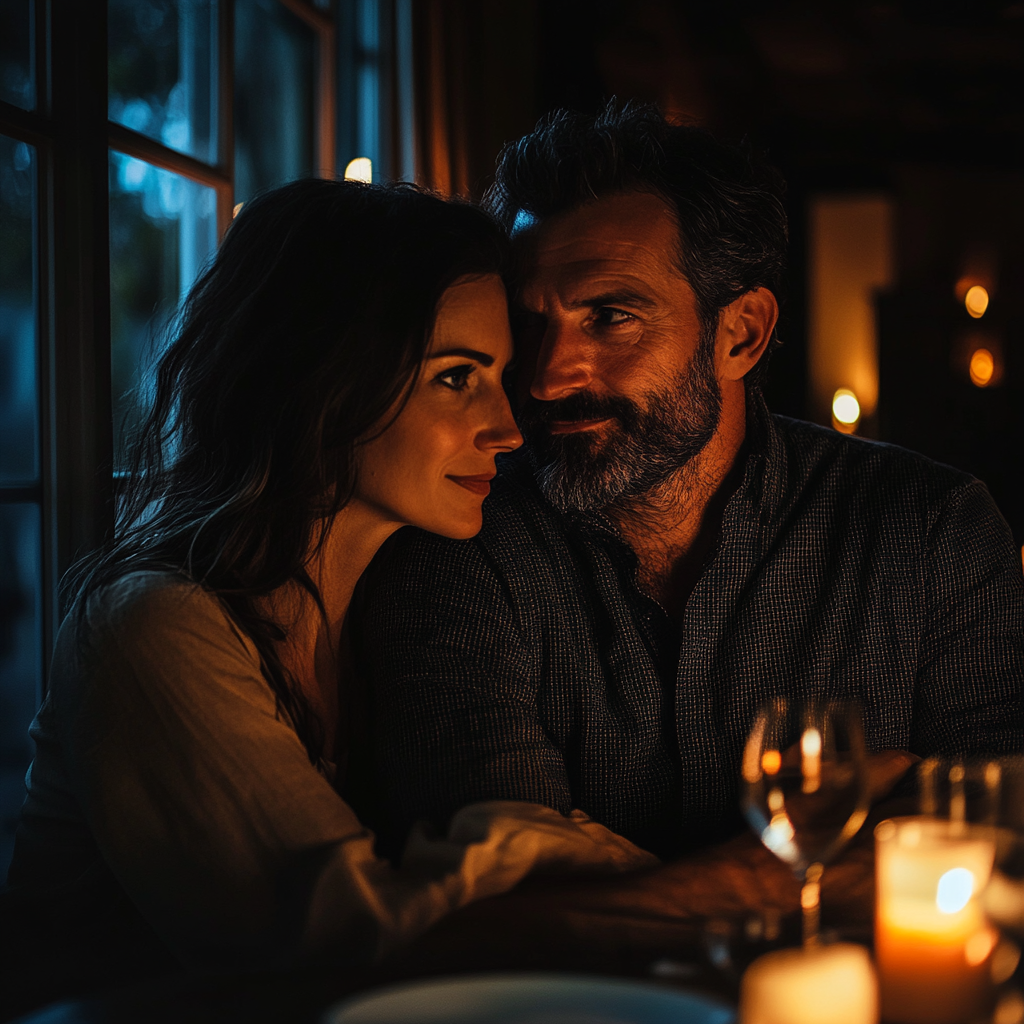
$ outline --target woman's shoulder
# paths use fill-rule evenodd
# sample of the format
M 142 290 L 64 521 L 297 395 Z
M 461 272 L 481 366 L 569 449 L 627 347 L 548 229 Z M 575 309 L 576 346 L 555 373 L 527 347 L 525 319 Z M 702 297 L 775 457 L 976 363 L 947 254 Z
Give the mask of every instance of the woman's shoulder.
M 79 626 L 91 639 L 105 635 L 116 635 L 123 639 L 185 632 L 199 636 L 231 633 L 237 641 L 251 647 L 251 642 L 237 628 L 217 595 L 201 585 L 175 573 L 158 571 L 136 571 L 97 588 L 89 595 Z
M 260 676 L 259 655 L 250 638 L 239 628 L 216 593 L 176 573 L 138 570 L 97 588 L 87 598 L 84 608 L 70 614 L 61 631 L 73 635 L 77 651 L 91 662 L 148 663 L 166 672 L 172 666 L 196 665 L 230 667 L 233 672 Z

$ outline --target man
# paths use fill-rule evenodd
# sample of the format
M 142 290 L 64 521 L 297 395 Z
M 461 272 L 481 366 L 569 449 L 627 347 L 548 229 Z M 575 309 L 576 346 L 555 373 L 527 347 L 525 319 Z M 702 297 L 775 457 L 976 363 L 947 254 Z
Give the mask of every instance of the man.
M 486 505 L 483 532 L 462 544 L 405 531 L 370 588 L 363 626 L 376 711 L 378 766 L 394 830 L 426 817 L 441 825 L 460 805 L 487 798 L 531 799 L 567 812 L 575 806 L 663 858 L 678 855 L 737 829 L 739 756 L 758 704 L 771 695 L 850 697 L 862 703 L 869 746 L 933 754 L 1007 753 L 1024 747 L 1020 691 L 1024 670 L 1024 580 L 1008 530 L 981 482 L 912 453 L 768 414 L 759 389 L 775 333 L 786 233 L 780 181 L 750 156 L 725 147 L 700 130 L 669 125 L 650 107 L 610 108 L 596 118 L 560 112 L 504 152 L 488 204 L 512 235 L 521 265 L 514 302 L 519 315 L 518 416 L 528 446 L 505 463 Z

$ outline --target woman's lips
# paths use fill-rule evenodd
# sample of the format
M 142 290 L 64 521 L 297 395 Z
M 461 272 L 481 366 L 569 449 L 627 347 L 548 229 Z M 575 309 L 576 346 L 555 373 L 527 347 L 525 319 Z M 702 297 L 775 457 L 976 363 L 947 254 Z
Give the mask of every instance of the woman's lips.
M 494 473 L 471 476 L 464 476 L 448 475 L 448 479 L 470 491 L 475 494 L 486 496 L 490 493 L 490 481 L 495 477 Z

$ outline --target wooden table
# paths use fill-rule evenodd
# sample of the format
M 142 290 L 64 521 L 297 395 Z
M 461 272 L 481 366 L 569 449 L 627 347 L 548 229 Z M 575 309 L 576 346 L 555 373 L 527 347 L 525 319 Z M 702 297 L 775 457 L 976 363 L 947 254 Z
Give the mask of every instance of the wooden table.
M 511 970 L 548 970 L 649 978 L 732 997 L 738 975 L 722 959 L 722 952 L 735 954 L 738 968 L 763 947 L 740 939 L 748 922 L 766 919 L 782 923 L 781 940 L 799 941 L 799 887 L 793 875 L 751 836 L 743 835 L 721 846 L 662 868 L 616 879 L 541 879 L 526 883 L 511 893 L 473 904 L 447 918 L 410 945 L 373 968 L 343 972 L 323 967 L 277 974 L 196 978 L 183 975 L 52 1007 L 21 1020 L 35 1024 L 236 1024 L 314 1024 L 328 1006 L 349 994 L 398 981 L 431 976 Z M 841 926 L 849 936 L 869 938 L 873 903 L 873 846 L 868 835 L 823 876 L 823 927 Z M 739 945 L 721 941 L 730 928 Z

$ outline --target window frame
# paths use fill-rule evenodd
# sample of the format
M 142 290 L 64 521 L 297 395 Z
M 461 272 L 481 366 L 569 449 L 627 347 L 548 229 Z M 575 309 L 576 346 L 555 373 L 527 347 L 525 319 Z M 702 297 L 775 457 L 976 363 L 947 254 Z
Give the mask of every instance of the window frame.
M 37 479 L 0 486 L 0 503 L 31 503 L 40 508 L 42 528 L 43 610 L 40 679 L 45 694 L 50 652 L 63 614 L 59 582 L 81 556 L 102 544 L 112 531 L 114 503 L 112 396 L 108 165 L 111 148 L 215 189 L 218 241 L 230 225 L 234 207 L 233 55 L 234 0 L 218 0 L 217 163 L 208 164 L 110 120 L 107 115 L 107 4 L 71 4 L 53 0 L 30 0 L 36 101 L 31 112 L 0 100 L 0 134 L 35 147 L 34 272 L 39 454 Z M 320 176 L 333 177 L 336 158 L 336 2 L 327 11 L 306 0 L 274 0 L 315 32 L 314 103 L 315 165 Z

